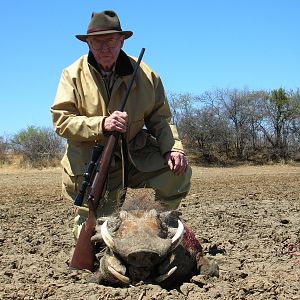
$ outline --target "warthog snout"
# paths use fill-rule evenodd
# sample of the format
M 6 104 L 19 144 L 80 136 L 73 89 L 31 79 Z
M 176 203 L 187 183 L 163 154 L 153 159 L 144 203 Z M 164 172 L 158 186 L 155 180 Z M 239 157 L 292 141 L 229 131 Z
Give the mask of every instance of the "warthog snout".
M 151 251 L 135 251 L 137 252 L 133 252 L 128 255 L 128 261 L 131 265 L 139 267 L 149 267 L 153 266 L 157 264 L 160 258 L 159 254 Z

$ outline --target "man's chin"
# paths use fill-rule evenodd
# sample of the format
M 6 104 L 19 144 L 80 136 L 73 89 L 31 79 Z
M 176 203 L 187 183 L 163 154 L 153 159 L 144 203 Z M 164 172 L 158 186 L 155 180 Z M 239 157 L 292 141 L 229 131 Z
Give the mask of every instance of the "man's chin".
M 113 64 L 113 59 L 112 61 L 111 57 L 102 57 L 102 58 L 98 60 L 98 63 L 102 64 L 100 65 Z

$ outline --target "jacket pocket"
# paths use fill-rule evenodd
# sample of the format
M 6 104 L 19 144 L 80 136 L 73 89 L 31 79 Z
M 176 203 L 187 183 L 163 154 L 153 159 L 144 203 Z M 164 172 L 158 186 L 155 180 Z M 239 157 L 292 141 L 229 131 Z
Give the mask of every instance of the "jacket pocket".
M 140 133 L 144 131 L 148 132 L 142 128 L 144 128 L 144 119 L 140 119 L 138 120 L 132 121 L 129 125 L 127 136 L 129 142 L 131 142 L 133 140 L 137 140 L 137 143 L 143 143 L 145 138 L 146 137 L 140 136 L 144 134 L 145 133 Z
M 72 176 L 83 175 L 86 171 L 89 163 L 91 159 L 94 143 L 71 142 L 69 142 L 65 153 L 62 159 L 61 163 L 63 167 L 68 174 Z

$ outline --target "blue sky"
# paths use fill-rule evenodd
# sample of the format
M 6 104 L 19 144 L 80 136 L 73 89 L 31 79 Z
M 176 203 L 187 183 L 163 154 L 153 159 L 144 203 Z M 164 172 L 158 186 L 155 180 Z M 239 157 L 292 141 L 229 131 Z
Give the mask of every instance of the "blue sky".
M 126 41 L 123 49 L 130 55 L 138 56 L 142 47 L 146 48 L 143 60 L 151 66 L 162 78 L 166 91 L 199 95 L 205 91 L 217 88 L 247 88 L 251 90 L 264 89 L 269 90 L 281 87 L 288 89 L 300 88 L 300 17 L 300 0 L 187 0 L 183 1 L 153 0 L 149 1 L 135 0 L 104 1 L 60 0 L 43 1 L 37 0 L 17 1 L 1 1 L 0 31 L 2 38 L 0 53 L 1 70 L 0 75 L 0 100 L 1 106 L 0 135 L 14 134 L 30 125 L 52 127 L 49 109 L 53 102 L 62 69 L 87 52 L 86 44 L 76 39 L 74 35 L 85 33 L 93 10 L 99 12 L 110 8 L 118 13 L 124 30 L 132 30 L 135 35 Z

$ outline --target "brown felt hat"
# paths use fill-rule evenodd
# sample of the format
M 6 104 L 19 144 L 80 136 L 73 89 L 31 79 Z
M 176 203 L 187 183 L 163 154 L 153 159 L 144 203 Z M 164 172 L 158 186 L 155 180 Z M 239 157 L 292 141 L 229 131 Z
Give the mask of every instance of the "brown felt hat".
M 87 34 L 81 35 L 76 35 L 77 38 L 82 41 L 86 42 L 87 37 L 92 36 L 109 34 L 116 33 L 120 33 L 124 35 L 126 39 L 132 36 L 133 32 L 131 31 L 122 31 L 121 25 L 119 19 L 117 15 L 114 11 L 108 10 L 98 13 L 94 12 L 92 13 L 91 20 L 88 26 Z

